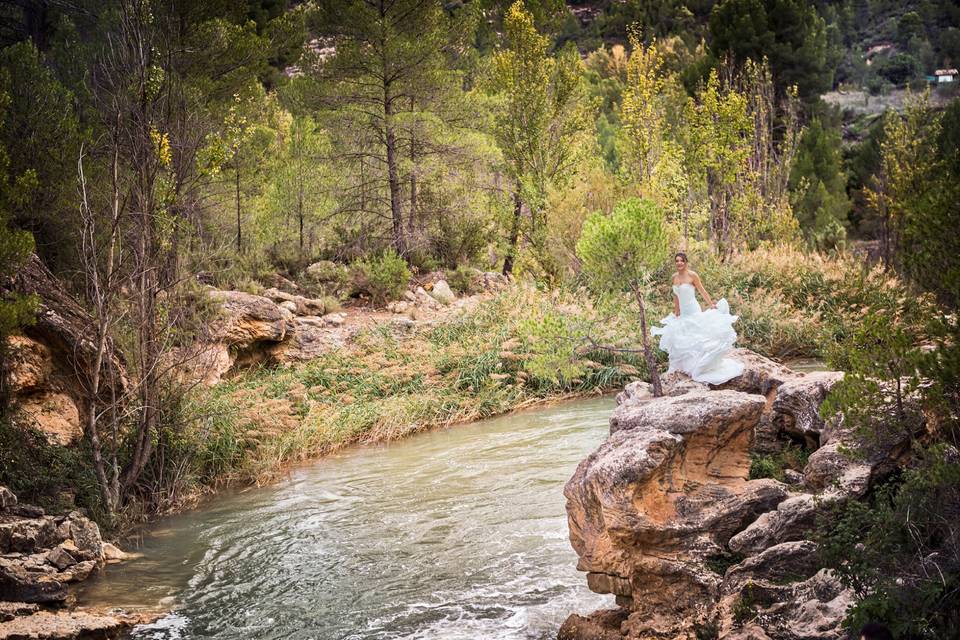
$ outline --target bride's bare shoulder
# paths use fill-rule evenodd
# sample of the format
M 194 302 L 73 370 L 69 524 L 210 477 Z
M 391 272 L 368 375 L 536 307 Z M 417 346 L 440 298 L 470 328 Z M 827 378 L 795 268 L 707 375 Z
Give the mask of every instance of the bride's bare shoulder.
M 690 275 L 692 280 L 697 281 L 700 279 L 698 273 L 692 270 L 687 270 Z

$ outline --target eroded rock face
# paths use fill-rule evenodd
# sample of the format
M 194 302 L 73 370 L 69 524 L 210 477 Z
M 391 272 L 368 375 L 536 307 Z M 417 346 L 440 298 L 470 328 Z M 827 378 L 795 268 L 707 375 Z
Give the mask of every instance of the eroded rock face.
M 844 616 L 853 596 L 820 567 L 810 533 L 820 510 L 836 501 L 859 497 L 902 456 L 903 442 L 881 443 L 862 460 L 852 460 L 841 453 L 854 439 L 836 420 L 824 423 L 818 407 L 842 374 L 831 372 L 798 373 L 754 353 L 738 349 L 734 354 L 746 364 L 744 374 L 722 386 L 709 388 L 675 373 L 664 378 L 665 397 L 653 398 L 647 383 L 633 382 L 618 396 L 608 439 L 579 466 L 565 489 L 571 543 L 579 557 L 578 569 L 586 572 L 587 585 L 596 592 L 614 594 L 620 609 L 585 617 L 572 615 L 560 633 L 565 640 L 604 639 L 694 638 L 713 629 L 722 638 L 839 639 Z M 792 471 L 789 485 L 767 478 L 750 480 L 751 454 L 776 451 L 796 442 L 817 448 L 801 473 Z
M 20 615 L 0 624 L 0 639 L 74 640 L 89 639 L 107 640 L 121 637 L 123 633 L 135 625 L 149 620 L 147 616 L 133 616 L 126 614 L 110 612 L 70 611 L 39 611 L 24 615 Z
M 97 524 L 77 512 L 57 516 L 47 515 L 40 509 L 18 504 L 14 495 L 6 487 L 0 487 L 0 496 L 4 497 L 0 511 L 0 602 L 14 603 L 4 609 L 7 619 L 20 615 L 30 615 L 38 611 L 36 605 L 59 605 L 68 599 L 68 585 L 85 580 L 109 560 L 119 560 L 124 554 L 112 545 L 104 545 Z M 9 637 L 3 635 L 4 625 L 0 625 L 0 638 Z

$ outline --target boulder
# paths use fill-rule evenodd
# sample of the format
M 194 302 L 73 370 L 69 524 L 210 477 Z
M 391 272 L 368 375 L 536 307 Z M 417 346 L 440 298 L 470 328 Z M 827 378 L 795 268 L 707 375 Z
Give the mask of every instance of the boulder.
M 92 560 L 87 560 L 73 565 L 53 576 L 59 581 L 69 583 L 79 582 L 87 579 L 95 572 L 99 569 L 100 565 L 98 561 Z
M 798 375 L 787 367 L 747 349 L 734 349 L 728 356 L 742 362 L 745 368 L 742 374 L 721 385 L 710 385 L 716 389 L 730 389 L 767 396 L 784 382 Z
M 275 288 L 271 288 L 264 291 L 262 295 L 297 315 L 305 316 L 322 315 L 326 312 L 326 304 L 324 300 L 310 298 L 285 292 Z
M 21 562 L 0 556 L 0 601 L 12 601 L 30 603 L 48 603 L 63 602 L 68 596 L 66 584 L 45 573 L 28 571 Z
M 621 625 L 627 618 L 626 612 L 622 609 L 613 609 L 595 612 L 586 617 L 575 614 L 568 617 L 559 630 L 556 640 L 619 640 L 622 636 L 620 632 Z
M 0 486 L 0 511 L 7 510 L 17 505 L 18 500 L 15 494 L 11 490 L 4 486 Z
M 822 371 L 804 374 L 784 381 L 778 388 L 772 407 L 774 415 L 773 423 L 780 431 L 803 439 L 809 447 L 814 448 L 820 445 L 820 434 L 824 427 L 824 422 L 818 410 L 832 387 L 843 378 L 843 372 Z
M 67 551 L 64 549 L 63 545 L 59 545 L 46 553 L 46 562 L 52 565 L 61 571 L 77 564 L 77 560 Z
M 35 296 L 39 303 L 35 322 L 22 328 L 22 334 L 8 338 L 7 372 L 11 405 L 53 444 L 66 445 L 75 443 L 82 435 L 82 425 L 86 419 L 91 368 L 97 362 L 93 318 L 44 265 L 37 256 L 33 256 L 13 274 L 0 276 L 0 296 L 11 293 Z M 100 362 L 101 391 L 105 400 L 113 394 L 124 396 L 128 386 L 125 363 L 119 351 L 110 347 Z
M 343 278 L 347 272 L 347 268 L 328 260 L 324 260 L 313 263 L 306 268 L 305 273 L 308 278 L 314 282 L 319 283 L 330 283 L 337 282 Z
M 815 524 L 818 506 L 812 494 L 802 494 L 790 497 L 779 504 L 775 510 L 762 514 L 745 529 L 731 538 L 728 545 L 732 552 L 744 554 L 757 554 L 775 545 L 804 539 Z
M 591 591 L 614 594 L 619 610 L 569 618 L 559 636 L 568 640 L 718 637 L 727 638 L 838 640 L 851 595 L 818 569 L 815 544 L 808 539 L 820 509 L 838 499 L 862 494 L 898 454 L 899 446 L 884 446 L 864 460 L 851 460 L 840 452 L 852 436 L 833 421 L 823 422 L 818 407 L 841 375 L 833 372 L 795 373 L 782 365 L 743 349 L 733 354 L 745 363 L 744 373 L 723 386 L 700 385 L 682 374 L 663 375 L 664 397 L 654 398 L 647 382 L 630 382 L 619 396 L 611 417 L 609 437 L 580 464 L 565 488 L 570 539 Z M 799 438 L 821 448 L 811 455 L 803 474 L 791 474 L 792 487 L 772 479 L 749 479 L 752 455 L 777 451 Z
M 446 281 L 441 279 L 434 284 L 430 294 L 437 301 L 444 305 L 449 305 L 456 300 L 456 296 Z
M 128 559 L 128 554 L 123 551 L 113 544 L 108 542 L 102 542 L 102 548 L 103 560 L 109 563 L 121 562 Z
M 323 322 L 332 327 L 339 327 L 345 324 L 346 320 L 346 315 L 343 313 L 339 313 L 336 312 L 327 314 L 322 317 Z
M 428 309 L 437 309 L 442 305 L 434 298 L 421 286 L 415 290 L 416 305 Z
M 661 376 L 661 386 L 664 396 L 676 396 L 696 392 L 704 392 L 709 390 L 708 385 L 694 381 L 686 374 L 679 372 L 673 372 Z M 643 404 L 654 397 L 651 383 L 641 380 L 637 380 L 627 384 L 623 391 L 617 394 L 616 401 L 618 405 L 629 404 Z
M 0 601 L 0 622 L 5 622 L 19 616 L 25 616 L 33 614 L 39 610 L 39 606 L 34 603 L 12 602 L 6 602 Z
M 128 616 L 101 614 L 82 611 L 65 611 L 61 612 L 41 611 L 25 617 L 18 617 L 0 624 L 0 638 L 13 640 L 24 639 L 51 640 L 108 639 L 117 638 L 139 620 Z
M 271 288 L 289 293 L 293 293 L 297 292 L 299 288 L 297 284 L 289 279 L 278 273 L 274 273 L 269 278 Z
M 327 321 L 321 318 L 308 316 L 294 318 L 293 327 L 284 341 L 270 347 L 267 352 L 270 361 L 280 364 L 287 364 L 308 361 L 329 352 L 344 347 L 350 333 L 332 330 Z
M 611 418 L 611 436 L 582 463 L 565 487 L 571 543 L 580 557 L 578 568 L 588 572 L 588 587 L 630 599 L 631 621 L 645 620 L 643 632 L 655 619 L 679 633 L 703 618 L 702 603 L 717 598 L 721 578 L 698 562 L 721 552 L 729 538 L 787 497 L 783 484 L 769 479 L 748 481 L 752 435 L 767 402 L 763 396 L 728 390 L 659 397 L 638 404 L 622 403 Z
M 208 295 L 215 301 L 220 303 L 222 316 L 209 326 L 211 339 L 236 349 L 246 349 L 263 342 L 279 342 L 285 337 L 288 327 L 277 305 L 270 298 L 237 291 L 211 290 Z
M 49 516 L 38 518 L 25 518 L 17 517 L 0 519 L 0 553 L 18 552 L 23 553 L 33 553 L 39 550 L 49 548 L 62 541 L 54 518 Z

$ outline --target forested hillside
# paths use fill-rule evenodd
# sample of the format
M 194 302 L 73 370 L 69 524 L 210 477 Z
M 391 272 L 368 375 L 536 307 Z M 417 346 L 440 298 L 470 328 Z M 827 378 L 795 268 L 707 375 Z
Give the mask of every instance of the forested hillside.
M 957 540 L 931 515 L 923 542 L 906 534 L 899 518 L 909 496 L 922 495 L 930 513 L 957 508 L 955 479 L 958 397 L 956 302 L 960 293 L 960 78 L 936 76 L 960 65 L 960 10 L 954 1 L 648 0 L 561 3 L 556 0 L 310 0 L 0 0 L 0 338 L 4 339 L 0 479 L 28 498 L 83 507 L 109 527 L 182 507 L 225 481 L 261 481 L 284 465 L 354 442 L 388 439 L 549 399 L 611 390 L 636 377 L 655 377 L 665 356 L 652 350 L 646 328 L 672 309 L 668 286 L 671 252 L 685 250 L 711 290 L 734 304 L 740 343 L 773 358 L 820 357 L 849 373 L 831 406 L 866 431 L 926 429 L 913 445 L 924 454 L 874 497 L 885 509 L 837 516 L 847 528 L 824 532 L 826 561 L 839 565 L 855 550 L 863 564 L 841 567 L 864 594 L 851 620 L 903 617 L 904 629 L 921 637 L 952 624 L 943 612 L 957 602 Z M 75 443 L 52 446 L 10 398 L 35 394 L 30 344 L 52 324 L 79 347 L 43 352 L 69 360 Z M 899 585 L 892 579 L 918 552 L 948 555 L 942 582 L 927 575 Z M 904 534 L 884 548 L 885 574 L 851 528 L 881 539 L 889 529 Z M 216 343 L 215 365 L 200 359 L 195 345 Z M 328 332 L 342 309 L 354 334 Z M 918 593 L 926 598 L 918 614 L 909 603 Z M 935 482 L 916 469 L 936 469 Z

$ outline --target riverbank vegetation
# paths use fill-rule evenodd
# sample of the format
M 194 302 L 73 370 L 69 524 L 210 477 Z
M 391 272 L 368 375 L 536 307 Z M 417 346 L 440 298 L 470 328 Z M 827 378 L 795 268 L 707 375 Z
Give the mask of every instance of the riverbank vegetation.
M 287 465 L 351 443 L 378 441 L 570 395 L 610 391 L 664 363 L 662 352 L 643 357 L 643 327 L 671 311 L 667 254 L 684 249 L 713 297 L 726 297 L 737 315 L 740 345 L 779 359 L 818 357 L 851 373 L 830 405 L 876 433 L 924 424 L 916 444 L 949 467 L 959 398 L 955 311 L 960 289 L 957 203 L 960 199 L 960 111 L 954 82 L 928 86 L 925 77 L 960 60 L 960 17 L 951 3 L 746 1 L 593 3 L 399 0 L 380 10 L 367 2 L 167 2 L 80 2 L 0 5 L 0 259 L 5 283 L 36 253 L 90 316 L 84 335 L 94 356 L 76 365 L 83 438 L 70 448 L 49 443 L 13 405 L 0 417 L 0 480 L 28 500 L 87 509 L 106 525 L 173 509 L 226 480 L 261 481 Z M 211 287 L 258 293 L 283 281 L 322 301 L 324 310 L 382 307 L 439 270 L 459 292 L 468 292 L 476 269 L 510 275 L 509 285 L 460 316 L 403 330 L 376 324 L 303 366 L 234 371 L 217 387 L 191 388 L 172 375 L 178 355 L 219 313 L 204 294 Z M 41 301 L 6 288 L 0 304 L 0 337 L 26 332 Z M 898 491 L 925 492 L 948 510 L 951 496 L 907 473 L 891 475 L 886 513 L 899 514 Z M 642 211 L 654 226 L 619 224 L 624 209 Z M 904 97 L 882 115 L 867 108 L 894 92 Z M 898 592 L 875 575 L 863 593 Z M 867 105 L 851 105 L 836 97 L 863 89 Z M 895 517 L 863 524 L 878 535 Z M 620 258 L 643 273 L 611 269 Z M 853 534 L 824 548 L 861 543 Z M 956 564 L 938 569 L 956 577 Z

